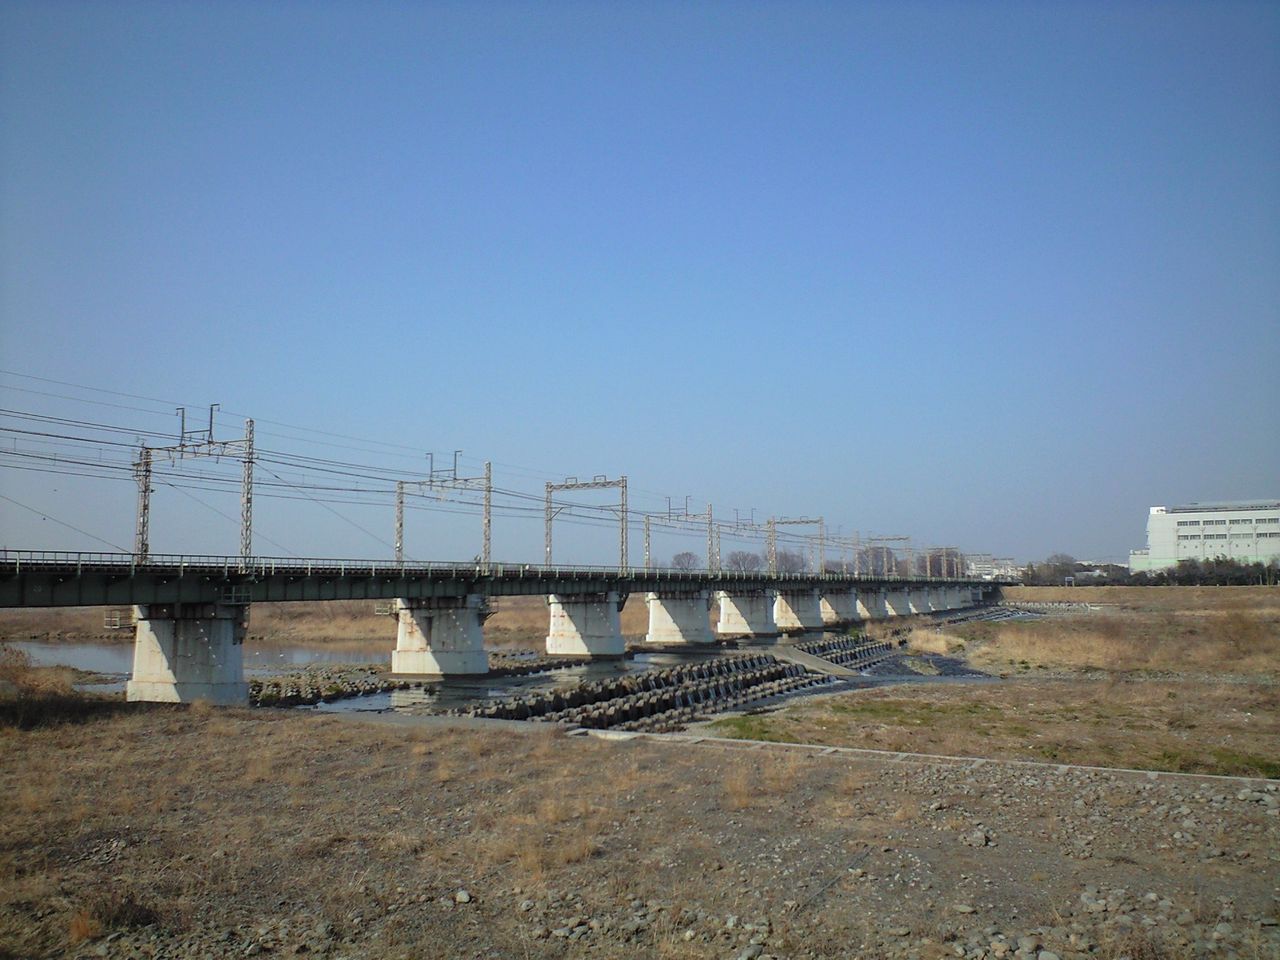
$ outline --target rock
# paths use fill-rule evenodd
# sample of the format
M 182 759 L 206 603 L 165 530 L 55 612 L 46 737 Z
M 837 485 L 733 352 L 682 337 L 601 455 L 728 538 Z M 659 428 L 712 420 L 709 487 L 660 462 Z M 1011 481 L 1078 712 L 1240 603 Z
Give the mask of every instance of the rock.
M 1041 950 L 1038 955 L 1038 960 L 1060 960 L 1059 955 L 1051 951 L 1045 950 Z
M 472 896 L 464 889 L 459 889 L 454 896 L 454 901 L 459 904 L 466 904 L 472 902 Z
M 892 928 L 888 928 L 885 932 L 887 935 L 897 937 L 904 937 L 910 935 L 910 929 L 906 927 L 894 927 Z
M 520 902 L 519 909 L 522 912 L 528 912 L 533 909 L 535 905 L 534 901 L 527 899 Z
M 763 952 L 763 948 L 759 945 L 754 944 L 748 946 L 738 955 L 737 960 L 757 960 Z
M 962 914 L 972 914 L 976 911 L 973 906 L 966 904 L 957 904 L 952 907 L 954 912 Z

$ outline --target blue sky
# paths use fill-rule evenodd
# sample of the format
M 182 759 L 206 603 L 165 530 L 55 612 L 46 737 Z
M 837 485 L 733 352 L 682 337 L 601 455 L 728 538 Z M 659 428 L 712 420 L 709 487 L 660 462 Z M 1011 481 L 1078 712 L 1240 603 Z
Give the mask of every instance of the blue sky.
M 1280 8 L 1273 4 L 59 3 L 10 2 L 0 7 L 0 369 L 0 408 L 140 428 L 169 429 L 174 401 L 280 422 L 275 447 L 402 468 L 461 447 L 468 470 L 491 458 L 502 484 L 537 495 L 547 477 L 627 473 L 635 509 L 665 508 L 665 496 L 742 512 L 825 515 L 831 526 L 1025 558 L 1056 552 L 1121 559 L 1142 542 L 1149 504 L 1280 495 Z M 133 537 L 131 484 L 8 468 L 1 469 L 1 539 L 8 546 L 98 547 Z M 381 556 L 389 549 L 386 506 L 260 502 L 256 528 L 293 554 Z M 174 552 L 235 552 L 235 495 L 159 490 L 153 545 Z M 474 518 L 444 512 L 413 519 L 421 558 L 476 553 Z M 531 560 L 541 553 L 540 519 L 495 521 L 495 554 Z M 606 530 L 566 530 L 564 560 L 609 560 Z M 0 447 L 31 452 L 29 437 L 4 434 Z M 662 539 L 663 554 L 698 540 Z

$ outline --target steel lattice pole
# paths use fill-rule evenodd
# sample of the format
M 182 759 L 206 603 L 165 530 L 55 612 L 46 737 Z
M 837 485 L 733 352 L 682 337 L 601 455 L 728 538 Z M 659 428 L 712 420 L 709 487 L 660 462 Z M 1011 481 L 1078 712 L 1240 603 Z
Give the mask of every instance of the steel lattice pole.
M 144 444 L 140 449 L 138 461 L 134 465 L 138 489 L 137 513 L 134 552 L 136 562 L 141 563 L 147 560 L 149 552 L 149 522 L 152 467 L 152 451 Z
M 491 557 L 491 518 L 492 496 L 492 469 L 491 462 L 487 461 L 484 464 L 483 526 L 483 533 L 482 556 L 483 570 L 486 575 L 489 573 Z
M 620 535 L 620 571 L 625 575 L 628 571 L 628 507 L 627 476 L 620 476 L 621 494 Z
M 552 561 L 552 484 L 549 480 L 546 484 L 545 501 L 544 540 L 544 565 L 550 566 Z
M 394 542 L 395 560 L 398 565 L 403 564 L 404 526 L 404 500 L 405 488 L 404 481 L 397 481 L 395 497 L 395 537 Z
M 254 420 L 245 419 L 245 450 L 243 466 L 242 490 L 241 537 L 241 556 L 242 566 L 246 566 L 252 554 L 252 512 L 254 445 Z

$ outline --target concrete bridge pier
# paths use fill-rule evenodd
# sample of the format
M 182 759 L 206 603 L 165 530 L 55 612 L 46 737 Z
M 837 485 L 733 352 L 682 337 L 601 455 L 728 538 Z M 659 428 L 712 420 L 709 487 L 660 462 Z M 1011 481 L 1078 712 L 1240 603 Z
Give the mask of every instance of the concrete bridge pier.
M 717 636 L 749 638 L 758 637 L 776 637 L 779 631 L 774 618 L 774 599 L 769 591 L 757 590 L 737 593 L 722 590 L 717 593 L 719 604 L 719 620 L 715 631 Z
M 578 595 L 552 595 L 547 598 L 550 611 L 550 624 L 546 644 L 546 652 L 550 655 L 596 658 L 619 658 L 625 654 L 625 644 L 620 627 L 620 612 L 626 597 L 616 590 L 601 593 Z
M 855 593 L 851 588 L 846 590 L 829 590 L 822 593 L 820 599 L 820 608 L 823 624 L 827 626 L 845 626 L 854 622 L 858 619 L 857 601 Z
M 905 589 L 889 589 L 884 592 L 886 615 L 890 617 L 911 615 L 912 611 L 909 596 L 909 591 Z
M 197 700 L 205 700 L 218 705 L 248 705 L 248 687 L 243 671 L 243 644 L 248 618 L 248 605 L 231 605 L 216 603 L 141 604 L 133 608 L 136 623 L 133 671 L 126 687 L 127 701 L 174 702 L 187 703 Z
M 968 591 L 957 586 L 953 586 L 948 589 L 949 600 L 948 609 L 960 609 L 969 605 L 967 595 Z
M 488 673 L 488 659 L 483 647 L 482 626 L 486 611 L 485 599 L 478 594 L 458 598 L 396 599 L 397 631 L 397 645 L 392 655 L 392 673 L 399 675 L 428 676 L 479 675 Z
M 907 595 L 910 612 L 914 614 L 922 614 L 931 612 L 934 608 L 929 587 L 918 587 L 907 591 Z
M 890 615 L 886 604 L 886 590 L 877 588 L 859 588 L 856 592 L 856 608 L 859 618 L 865 621 L 872 620 L 885 619 Z
M 710 644 L 714 642 L 709 620 L 710 594 L 708 590 L 651 592 L 645 595 L 650 622 L 644 642 L 656 644 Z
M 779 631 L 784 634 L 821 630 L 823 626 L 819 592 L 816 588 L 779 589 L 774 605 L 774 619 Z

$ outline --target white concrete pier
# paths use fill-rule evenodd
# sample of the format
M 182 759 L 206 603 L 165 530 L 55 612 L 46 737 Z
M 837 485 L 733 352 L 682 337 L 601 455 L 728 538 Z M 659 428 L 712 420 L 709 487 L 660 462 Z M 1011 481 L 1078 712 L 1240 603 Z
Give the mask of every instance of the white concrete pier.
M 392 673 L 399 675 L 427 676 L 475 675 L 488 673 L 488 660 L 483 648 L 482 628 L 486 601 L 479 594 L 466 597 L 412 600 L 400 598 L 395 601 L 398 622 L 397 645 L 392 655 Z
M 774 637 L 780 634 L 774 618 L 774 599 L 771 592 L 766 589 L 746 592 L 734 593 L 720 590 L 717 594 L 719 602 L 719 618 L 715 632 L 718 637 Z
M 649 617 L 648 631 L 645 638 L 646 643 L 663 644 L 710 644 L 714 642 L 709 620 L 710 592 L 706 590 L 655 593 L 645 594 Z
M 248 686 L 243 673 L 243 641 L 247 626 L 248 605 L 202 604 L 152 604 L 133 607 L 136 623 L 133 673 L 126 686 L 127 701 L 177 702 L 184 703 L 202 700 L 221 705 L 248 704 Z
M 856 607 L 859 618 L 864 621 L 884 619 L 890 615 L 886 604 L 885 591 L 880 588 L 865 588 L 859 587 L 856 593 Z
M 779 590 L 774 607 L 774 617 L 778 630 L 783 633 L 794 633 L 823 629 L 823 620 L 821 612 L 819 591 L 815 588 Z
M 546 643 L 546 652 L 550 655 L 608 658 L 622 657 L 625 653 L 625 644 L 620 627 L 620 612 L 623 600 L 618 591 L 597 594 L 579 595 L 551 595 L 548 599 L 550 611 L 550 625 Z
M 885 591 L 884 596 L 886 611 L 886 615 L 890 617 L 901 616 L 909 616 L 912 612 L 908 589 L 890 589 Z
M 826 590 L 822 592 L 820 600 L 820 608 L 823 624 L 827 626 L 843 626 L 854 622 L 859 619 L 858 614 L 856 596 L 852 588 L 842 590 Z
M 932 612 L 933 608 L 930 587 L 917 587 L 907 591 L 907 595 L 910 612 L 914 614 L 923 614 Z

